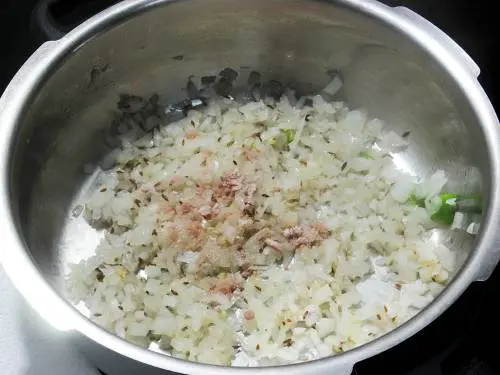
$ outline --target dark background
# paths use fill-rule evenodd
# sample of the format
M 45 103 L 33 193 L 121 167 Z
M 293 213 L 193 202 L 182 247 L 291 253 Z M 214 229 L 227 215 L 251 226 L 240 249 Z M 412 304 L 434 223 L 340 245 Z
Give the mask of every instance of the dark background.
M 500 374 L 500 355 L 496 346 L 500 331 L 497 301 L 500 290 L 500 270 L 498 269 L 487 283 L 476 283 L 469 288 L 459 300 L 438 319 L 425 329 L 407 341 L 380 355 L 356 365 L 355 374 L 414 375 L 489 375 Z M 451 36 L 465 49 L 481 68 L 480 81 L 496 109 L 500 112 L 500 77 L 496 65 L 498 61 L 494 54 L 500 45 L 499 19 L 491 4 L 497 3 L 490 0 L 383 0 L 388 5 L 404 5 L 421 14 Z M 0 33 L 2 52 L 0 59 L 0 93 L 21 65 L 43 40 L 31 29 L 30 16 L 38 0 L 0 0 Z M 117 0 L 62 0 L 62 5 L 55 10 L 68 30 L 76 22 L 81 21 L 79 14 L 83 8 L 86 12 L 101 9 Z
M 36 47 L 30 34 L 30 13 L 37 0 L 3 0 L 0 4 L 0 37 L 2 40 L 2 53 L 0 59 L 0 67 L 3 71 L 0 75 L 0 90 L 3 90 L 11 78 L 22 64 L 27 57 L 31 54 Z

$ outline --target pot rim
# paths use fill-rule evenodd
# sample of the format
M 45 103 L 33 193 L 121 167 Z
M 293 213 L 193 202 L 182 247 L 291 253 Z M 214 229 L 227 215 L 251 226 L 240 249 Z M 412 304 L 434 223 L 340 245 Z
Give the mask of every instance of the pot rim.
M 500 130 L 495 112 L 488 98 L 479 83 L 459 60 L 426 30 L 410 21 L 390 8 L 375 1 L 359 0 L 322 0 L 330 3 L 346 5 L 359 12 L 367 14 L 395 28 L 431 55 L 448 75 L 454 78 L 475 112 L 485 135 L 491 166 L 490 200 L 487 214 L 483 222 L 480 237 L 475 250 L 456 277 L 430 305 L 410 320 L 389 333 L 366 344 L 342 354 L 305 363 L 281 366 L 248 368 L 226 367 L 189 362 L 145 349 L 130 343 L 104 330 L 81 314 L 49 285 L 29 254 L 26 244 L 17 228 L 14 210 L 10 201 L 10 167 L 12 146 L 17 135 L 17 126 L 36 89 L 50 73 L 54 65 L 95 35 L 130 17 L 154 7 L 168 4 L 181 0 L 127 0 L 107 9 L 83 23 L 58 41 L 46 43 L 25 63 L 11 83 L 0 100 L 0 122 L 3 134 L 0 140 L 0 211 L 2 218 L 4 251 L 0 258 L 0 262 L 16 287 L 33 307 L 47 320 L 60 330 L 75 330 L 101 345 L 127 357 L 158 368 L 182 373 L 210 375 L 239 374 L 254 374 L 259 371 L 265 374 L 314 374 L 331 373 L 334 369 L 350 371 L 355 363 L 389 349 L 418 332 L 435 319 L 455 301 L 472 282 L 487 277 L 492 264 L 496 265 L 500 256 L 500 218 L 493 215 L 500 207 L 500 192 L 497 186 L 500 168 Z

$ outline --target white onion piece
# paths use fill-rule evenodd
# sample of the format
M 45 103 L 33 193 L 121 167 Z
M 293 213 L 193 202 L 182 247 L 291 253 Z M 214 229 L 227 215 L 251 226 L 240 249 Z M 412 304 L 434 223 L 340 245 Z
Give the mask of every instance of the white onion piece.
M 394 200 L 401 203 L 408 201 L 414 188 L 414 184 L 407 180 L 403 179 L 401 180 L 396 182 L 393 186 L 390 192 L 390 193 Z
M 333 96 L 339 92 L 342 87 L 343 83 L 339 76 L 337 74 L 328 84 L 327 86 L 323 88 L 322 92 L 323 92 L 329 95 Z

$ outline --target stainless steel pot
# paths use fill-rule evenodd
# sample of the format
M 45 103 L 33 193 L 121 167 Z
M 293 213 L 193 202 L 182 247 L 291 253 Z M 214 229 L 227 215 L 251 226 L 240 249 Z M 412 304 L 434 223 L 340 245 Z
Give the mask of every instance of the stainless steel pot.
M 495 112 L 477 80 L 479 69 L 463 50 L 431 24 L 405 8 L 391 8 L 370 0 L 239 0 L 130 0 L 121 3 L 97 15 L 57 41 L 44 43 L 29 59 L 14 78 L 0 100 L 0 149 L 2 240 L 2 265 L 19 290 L 39 313 L 60 330 L 67 331 L 100 369 L 110 374 L 153 374 L 162 369 L 187 374 L 308 374 L 348 374 L 356 362 L 386 350 L 416 333 L 449 307 L 472 282 L 487 279 L 500 258 L 499 210 L 500 134 Z M 459 232 L 439 232 L 437 239 L 446 242 L 462 255 L 463 266 L 439 298 L 415 318 L 384 337 L 341 355 L 304 364 L 262 369 L 223 368 L 186 362 L 136 347 L 102 330 L 77 312 L 63 297 L 62 282 L 65 264 L 93 248 L 92 233 L 83 231 L 71 216 L 72 205 L 88 176 L 87 172 L 109 149 L 109 131 L 118 94 L 125 92 L 143 95 L 159 92 L 174 101 L 182 98 L 187 77 L 215 74 L 227 66 L 239 69 L 243 78 L 252 68 L 262 73 L 264 78 L 286 81 L 293 80 L 300 92 L 316 91 L 329 81 L 328 71 L 337 70 L 344 81 L 343 96 L 351 106 L 361 105 L 391 124 L 400 132 L 411 131 L 411 146 L 399 160 L 412 172 L 424 173 L 436 168 L 444 168 L 459 190 L 478 189 L 467 185 L 469 173 L 476 171 L 481 175 L 481 188 L 485 201 L 485 213 L 480 233 L 476 239 Z

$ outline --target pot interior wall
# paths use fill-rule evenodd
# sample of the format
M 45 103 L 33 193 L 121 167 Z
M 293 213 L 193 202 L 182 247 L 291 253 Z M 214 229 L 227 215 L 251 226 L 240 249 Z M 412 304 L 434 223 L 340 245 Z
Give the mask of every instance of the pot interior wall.
M 99 236 L 79 218 L 73 218 L 71 213 L 93 166 L 110 150 L 107 134 L 117 116 L 116 105 L 120 94 L 126 93 L 144 96 L 158 93 L 164 103 L 185 98 L 187 77 L 198 83 L 201 76 L 215 75 L 225 67 L 231 67 L 240 72 L 239 82 L 245 83 L 251 70 L 259 71 L 264 79 L 274 79 L 295 86 L 301 94 L 315 92 L 330 82 L 330 71 L 337 70 L 345 83 L 339 98 L 347 100 L 352 108 L 362 106 L 373 116 L 382 118 L 401 134 L 409 131 L 411 146 L 399 158 L 400 166 L 413 173 L 426 174 L 438 168 L 444 169 L 450 176 L 454 190 L 460 192 L 478 191 L 479 186 L 467 183 L 468 176 L 477 172 L 485 175 L 484 186 L 488 186 L 488 150 L 476 117 L 463 92 L 447 72 L 419 46 L 390 26 L 349 6 L 344 1 L 256 0 L 249 2 L 233 0 L 191 0 L 172 2 L 155 1 L 134 14 L 125 14 L 105 27 L 97 26 L 95 35 L 82 36 L 80 42 L 60 60 L 33 95 L 19 124 L 19 136 L 14 146 L 12 192 L 12 201 L 18 213 L 20 227 L 34 259 L 50 281 L 59 289 L 67 261 L 76 261 L 92 251 Z M 443 235 L 440 240 L 452 241 L 456 249 L 466 254 L 473 248 L 473 239 L 467 236 L 449 238 Z

